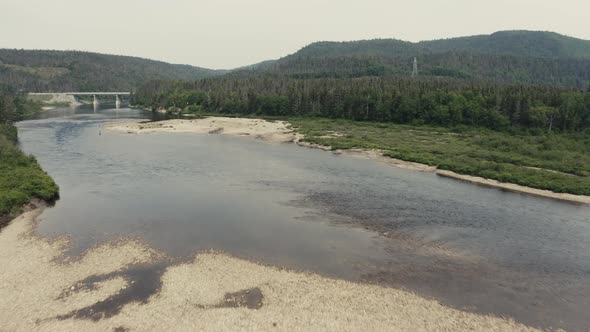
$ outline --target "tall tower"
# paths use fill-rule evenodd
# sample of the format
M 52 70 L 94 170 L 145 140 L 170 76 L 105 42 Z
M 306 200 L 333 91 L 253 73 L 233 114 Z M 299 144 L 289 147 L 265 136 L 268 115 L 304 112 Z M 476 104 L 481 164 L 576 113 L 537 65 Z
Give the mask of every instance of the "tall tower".
M 412 75 L 410 76 L 414 77 L 418 76 L 418 64 L 417 59 L 418 58 L 414 57 L 413 66 Z

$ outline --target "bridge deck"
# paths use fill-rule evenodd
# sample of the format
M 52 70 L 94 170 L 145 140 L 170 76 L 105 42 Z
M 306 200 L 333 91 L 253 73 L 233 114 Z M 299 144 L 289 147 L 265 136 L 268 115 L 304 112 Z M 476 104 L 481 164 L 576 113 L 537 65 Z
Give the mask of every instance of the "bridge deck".
M 132 93 L 128 92 L 60 92 L 56 93 L 52 92 L 49 92 L 45 93 L 29 93 L 29 95 L 68 95 L 81 96 L 90 95 L 88 96 L 97 95 L 101 96 L 105 95 L 109 96 L 122 95 L 129 95 Z
M 73 95 L 80 96 L 91 95 L 106 96 L 125 95 L 130 95 L 130 92 L 68 92 L 63 94 L 68 95 Z

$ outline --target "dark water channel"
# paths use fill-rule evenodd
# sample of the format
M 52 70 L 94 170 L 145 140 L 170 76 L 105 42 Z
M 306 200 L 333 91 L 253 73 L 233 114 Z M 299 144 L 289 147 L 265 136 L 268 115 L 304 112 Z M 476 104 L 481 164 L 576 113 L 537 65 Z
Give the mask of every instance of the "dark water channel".
M 370 161 L 287 144 L 270 144 L 249 139 L 219 135 L 159 134 L 131 135 L 103 130 L 102 124 L 119 119 L 150 117 L 140 110 L 80 109 L 74 110 L 59 109 L 43 113 L 42 118 L 18 123 L 21 146 L 36 157 L 61 188 L 61 200 L 42 214 L 39 233 L 51 237 L 67 233 L 75 242 L 71 254 L 77 254 L 98 243 L 120 236 L 141 237 L 150 245 L 172 256 L 187 257 L 198 250 L 217 249 L 241 257 L 292 268 L 317 272 L 329 276 L 382 284 L 406 289 L 461 309 L 509 317 L 532 326 L 586 331 L 590 322 L 590 207 L 528 196 L 472 185 L 426 173 L 399 169 Z

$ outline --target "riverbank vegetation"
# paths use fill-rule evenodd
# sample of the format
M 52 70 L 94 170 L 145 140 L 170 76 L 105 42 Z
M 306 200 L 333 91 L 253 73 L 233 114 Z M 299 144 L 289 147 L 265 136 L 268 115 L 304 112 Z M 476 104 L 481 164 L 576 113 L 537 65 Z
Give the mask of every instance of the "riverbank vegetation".
M 406 79 L 384 78 L 316 79 L 294 79 L 285 77 L 243 78 L 225 77 L 195 81 L 155 81 L 140 87 L 133 96 L 132 103 L 159 109 L 177 108 L 189 112 L 207 111 L 222 114 L 254 114 L 272 116 L 305 116 L 418 125 L 433 125 L 447 127 L 461 126 L 483 127 L 499 131 L 524 130 L 538 133 L 555 131 L 568 132 L 590 129 L 590 88 L 586 90 L 542 86 L 508 85 L 458 80 Z
M 440 169 L 449 170 L 462 174 L 473 175 L 505 182 L 562 193 L 569 193 L 581 195 L 590 195 L 590 133 L 547 134 L 533 135 L 526 133 L 516 133 L 500 132 L 478 128 L 461 127 L 449 128 L 393 124 L 310 118 L 289 118 L 297 131 L 305 135 L 305 142 L 329 146 L 333 149 L 375 149 L 382 150 L 385 156 L 435 166 Z
M 171 109 L 182 113 L 227 115 L 236 114 L 288 118 L 309 142 L 330 146 L 335 149 L 361 148 L 382 150 L 386 156 L 436 166 L 441 169 L 542 189 L 582 195 L 590 195 L 590 91 L 575 89 L 540 86 L 508 85 L 450 80 L 365 78 L 349 79 L 295 79 L 283 77 L 250 78 L 246 79 L 225 77 L 191 82 L 152 82 L 140 88 L 133 97 L 134 103 L 154 109 Z
M 58 198 L 58 187 L 52 179 L 41 168 L 34 157 L 25 155 L 17 146 L 17 130 L 13 122 L 21 119 L 36 106 L 29 105 L 24 96 L 19 95 L 7 86 L 0 86 L 0 227 L 8 221 L 19 211 L 21 207 L 32 199 L 37 198 L 49 201 Z

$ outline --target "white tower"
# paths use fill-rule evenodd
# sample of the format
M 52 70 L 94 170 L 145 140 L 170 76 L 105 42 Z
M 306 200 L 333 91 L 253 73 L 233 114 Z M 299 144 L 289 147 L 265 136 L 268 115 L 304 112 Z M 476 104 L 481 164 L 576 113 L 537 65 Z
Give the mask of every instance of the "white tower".
M 410 76 L 414 77 L 418 76 L 418 64 L 417 59 L 415 56 L 413 63 L 413 66 L 412 75 Z

